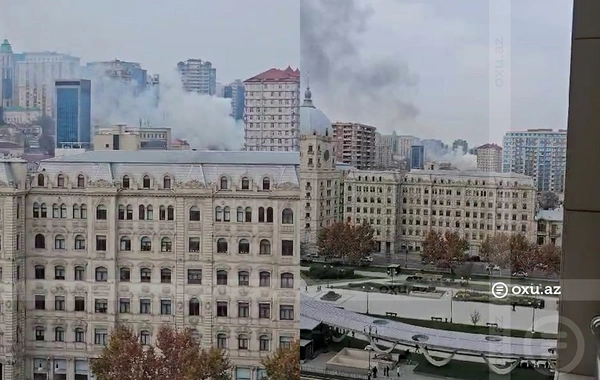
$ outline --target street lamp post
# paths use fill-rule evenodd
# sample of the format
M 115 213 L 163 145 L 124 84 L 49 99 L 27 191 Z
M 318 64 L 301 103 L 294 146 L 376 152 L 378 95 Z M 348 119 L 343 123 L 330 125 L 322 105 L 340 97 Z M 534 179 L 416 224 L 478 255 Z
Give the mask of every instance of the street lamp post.
M 363 329 L 363 331 L 369 338 L 369 343 L 373 345 L 373 335 L 377 335 L 377 329 L 375 326 L 369 325 L 365 325 Z M 368 354 L 369 358 L 368 359 L 368 369 L 370 375 L 371 367 L 371 353 L 372 347 L 369 347 Z
M 405 249 L 405 268 L 408 268 L 408 249 Z
M 369 312 L 369 293 L 373 288 L 371 287 L 363 286 L 363 290 L 365 290 L 367 295 L 366 300 L 366 313 L 368 316 Z
M 453 323 L 453 301 L 454 291 L 452 290 L 450 290 L 450 323 Z

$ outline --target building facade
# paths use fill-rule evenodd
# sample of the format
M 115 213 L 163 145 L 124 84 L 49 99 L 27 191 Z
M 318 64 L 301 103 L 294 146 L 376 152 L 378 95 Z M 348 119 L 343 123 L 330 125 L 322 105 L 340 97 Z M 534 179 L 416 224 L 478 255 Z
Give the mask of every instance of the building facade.
M 336 147 L 336 157 L 338 162 L 342 162 L 351 165 L 360 170 L 374 169 L 376 165 L 375 143 L 376 137 L 376 128 L 365 124 L 346 122 L 337 122 L 333 124 L 333 136 Z
M 394 154 L 393 153 L 394 139 L 392 135 L 382 135 L 376 132 L 375 141 L 375 168 L 379 170 L 387 169 L 392 167 Z
M 190 92 L 195 92 L 200 94 L 213 96 L 216 95 L 217 86 L 216 73 L 216 68 L 213 67 L 211 62 L 198 59 L 187 59 L 189 60 L 178 62 L 177 67 L 184 90 Z
M 3 379 L 90 379 L 89 359 L 99 353 L 116 323 L 126 324 L 139 333 L 144 344 L 152 344 L 160 324 L 169 323 L 177 327 L 191 327 L 203 347 L 216 346 L 226 349 L 233 363 L 233 379 L 260 379 L 263 374 L 260 360 L 297 338 L 299 331 L 299 253 L 300 249 L 298 153 L 164 151 L 160 152 L 104 152 L 86 153 L 43 161 L 28 181 L 25 161 L 4 161 L 0 189 L 3 197 L 1 261 L 4 273 L 2 329 L 3 346 L 12 349 L 0 351 Z
M 32 108 L 28 109 L 19 107 L 10 107 L 6 106 L 8 107 L 3 107 L 3 118 L 4 122 L 8 124 L 23 125 L 31 125 L 35 123 L 42 115 L 41 109 Z
M 410 169 L 424 169 L 425 161 L 425 159 L 424 146 L 420 145 L 414 145 L 411 147 L 410 156 Z
M 244 85 L 241 80 L 237 80 L 230 84 L 231 91 L 232 117 L 236 120 L 243 120 L 244 114 L 245 94 Z
M 96 128 L 93 140 L 93 147 L 95 151 L 108 150 L 118 151 L 157 150 L 170 150 L 172 146 L 171 128 L 161 127 L 129 127 L 126 125 L 122 124 L 108 127 Z M 186 144 L 179 144 L 179 148 L 184 145 L 190 146 Z
M 127 88 L 132 89 L 134 94 L 138 95 L 142 93 L 147 89 L 148 85 L 152 85 L 155 78 L 158 84 L 158 78 L 148 76 L 147 70 L 143 69 L 140 63 L 123 61 L 116 59 L 112 61 L 91 62 L 86 65 L 87 76 L 94 81 L 96 87 L 99 92 L 104 90 L 103 86 L 106 86 L 106 82 L 117 82 L 125 84 Z M 108 90 L 112 89 L 110 85 Z
M 55 82 L 56 94 L 56 110 L 54 113 L 56 120 L 56 147 L 61 147 L 65 144 L 91 144 L 91 81 L 82 79 L 80 80 L 61 80 Z
M 561 207 L 553 210 L 540 210 L 536 213 L 537 229 L 537 245 L 552 244 L 561 247 L 562 245 L 563 221 L 564 209 Z
M 300 70 L 289 67 L 283 70 L 273 68 L 244 81 L 245 106 L 244 111 L 245 149 L 253 151 L 297 151 L 299 147 L 300 101 Z
M 400 135 L 396 137 L 396 141 L 394 149 L 394 154 L 402 157 L 406 158 L 410 157 L 411 153 L 412 146 L 419 145 L 420 139 L 416 137 L 407 135 Z
M 469 152 L 468 143 L 466 140 L 462 139 L 458 139 L 454 141 L 452 145 L 452 151 L 463 155 L 468 153 Z
M 503 138 L 503 171 L 524 174 L 533 177 L 539 191 L 552 191 L 561 193 L 564 191 L 566 160 L 566 152 L 567 130 L 554 131 L 550 129 L 529 129 L 525 131 L 510 131 Z
M 491 172 L 498 173 L 502 172 L 502 148 L 495 144 L 485 144 L 476 148 L 475 153 L 477 157 L 477 169 L 484 172 Z
M 0 108 L 13 107 L 14 77 L 15 66 L 13 50 L 11 45 L 7 39 L 4 39 L 0 47 Z

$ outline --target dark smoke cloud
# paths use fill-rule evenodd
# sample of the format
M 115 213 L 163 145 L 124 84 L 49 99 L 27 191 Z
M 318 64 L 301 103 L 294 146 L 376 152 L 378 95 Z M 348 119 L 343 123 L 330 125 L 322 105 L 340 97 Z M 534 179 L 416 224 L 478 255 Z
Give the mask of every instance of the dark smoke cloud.
M 301 0 L 301 18 L 300 22 L 301 46 L 301 69 L 304 76 L 310 71 L 310 84 L 313 89 L 316 105 L 324 110 L 332 120 L 364 122 L 372 124 L 385 134 L 397 128 L 400 121 L 414 119 L 419 113 L 418 109 L 406 96 L 418 85 L 418 78 L 403 60 L 397 57 L 384 58 L 371 61 L 361 55 L 362 38 L 369 27 L 369 19 L 373 13 L 373 8 L 356 0 Z M 393 47 L 394 40 L 387 41 Z

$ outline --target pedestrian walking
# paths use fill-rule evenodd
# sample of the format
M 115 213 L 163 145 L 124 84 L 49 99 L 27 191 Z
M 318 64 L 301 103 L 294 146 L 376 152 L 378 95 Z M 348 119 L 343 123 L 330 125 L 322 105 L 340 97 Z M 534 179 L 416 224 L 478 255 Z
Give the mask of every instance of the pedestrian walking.
M 400 378 L 401 370 L 400 372 L 400 367 L 398 366 L 396 371 L 397 373 L 397 377 Z
M 386 366 L 385 368 L 384 375 L 387 377 L 389 377 L 390 373 L 390 369 L 389 366 Z
M 378 371 L 376 366 L 374 366 L 373 369 L 373 378 L 377 378 L 377 373 Z

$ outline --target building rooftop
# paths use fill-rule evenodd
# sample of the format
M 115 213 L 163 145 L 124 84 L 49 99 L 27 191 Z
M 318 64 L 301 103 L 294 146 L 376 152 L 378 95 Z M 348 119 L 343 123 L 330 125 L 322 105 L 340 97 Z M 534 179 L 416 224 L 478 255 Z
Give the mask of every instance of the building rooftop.
M 496 144 L 491 143 L 487 143 L 487 144 L 482 145 L 476 148 L 476 150 L 481 149 L 489 149 L 502 150 L 502 147 L 501 147 Z
M 564 209 L 561 207 L 551 210 L 538 210 L 536 214 L 536 220 L 543 220 L 561 222 L 563 221 Z
M 11 43 L 10 45 L 9 41 L 6 39 L 5 38 L 0 46 L 0 53 L 13 53 Z
M 264 72 L 246 80 L 243 82 L 251 82 L 274 81 L 289 81 L 300 82 L 300 69 L 294 69 L 289 66 L 283 70 L 275 68 L 272 68 Z

